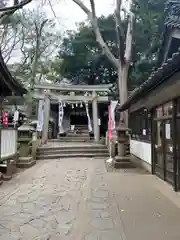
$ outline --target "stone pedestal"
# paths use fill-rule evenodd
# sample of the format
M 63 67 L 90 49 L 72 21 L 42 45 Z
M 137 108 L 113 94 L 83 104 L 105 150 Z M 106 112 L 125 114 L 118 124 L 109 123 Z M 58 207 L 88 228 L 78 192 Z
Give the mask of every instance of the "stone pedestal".
M 127 146 L 129 142 L 129 133 L 130 129 L 121 126 L 116 129 L 117 133 L 118 149 L 118 154 L 114 159 L 114 167 L 117 168 L 133 168 L 134 166 L 134 165 L 130 160 L 130 154 L 127 154 Z
M 36 164 L 36 161 L 32 159 L 34 158 L 31 156 L 27 156 L 29 157 L 19 157 L 19 159 L 17 163 L 17 167 L 22 168 L 28 168 Z

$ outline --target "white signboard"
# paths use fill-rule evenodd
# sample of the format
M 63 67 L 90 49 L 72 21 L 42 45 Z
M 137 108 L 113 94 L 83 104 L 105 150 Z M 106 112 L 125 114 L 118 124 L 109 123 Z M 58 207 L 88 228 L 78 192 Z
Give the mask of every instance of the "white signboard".
M 170 124 L 165 124 L 166 140 L 167 139 L 171 139 L 171 128 Z
M 145 137 L 146 133 L 146 129 L 143 129 L 143 134 Z
M 44 100 L 39 100 L 38 115 L 38 116 L 37 131 L 41 132 L 43 128 L 44 118 Z
M 13 120 L 15 124 L 19 119 L 19 111 L 17 109 L 14 113 L 14 115 Z
M 58 124 L 59 128 L 59 133 L 61 133 L 59 134 L 64 133 L 63 124 L 64 111 L 63 107 L 63 103 L 61 102 L 59 102 L 59 120 Z

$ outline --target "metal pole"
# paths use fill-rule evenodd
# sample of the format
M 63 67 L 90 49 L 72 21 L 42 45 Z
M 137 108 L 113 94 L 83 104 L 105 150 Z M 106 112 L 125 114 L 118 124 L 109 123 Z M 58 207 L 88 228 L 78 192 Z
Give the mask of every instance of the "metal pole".
M 172 122 L 172 129 L 173 151 L 173 170 L 174 190 L 176 191 L 180 190 L 178 189 L 179 187 L 177 183 L 177 179 L 178 165 L 177 160 L 178 162 L 177 153 L 178 149 L 177 145 L 178 147 L 177 140 L 177 100 L 173 100 L 173 105 Z
M 1 157 L 1 139 L 2 131 L 0 127 L 0 163 L 2 158 Z
M 0 121 L 0 162 L 2 158 L 1 157 L 1 148 L 2 140 L 1 142 L 2 138 L 2 122 Z M 1 92 L 0 105 L 0 111 L 1 119 L 0 120 L 2 119 L 2 115 L 3 107 L 2 108 L 3 104 L 3 95 Z

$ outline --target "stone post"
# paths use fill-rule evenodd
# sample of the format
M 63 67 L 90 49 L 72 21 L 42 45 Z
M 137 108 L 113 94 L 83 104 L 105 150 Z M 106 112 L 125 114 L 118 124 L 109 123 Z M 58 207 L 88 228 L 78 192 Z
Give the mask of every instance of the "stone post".
M 36 160 L 36 156 L 38 145 L 37 133 L 35 130 L 32 135 L 32 154 L 33 160 Z
M 127 128 L 122 126 L 120 126 L 116 129 L 117 133 L 118 149 L 118 154 L 114 159 L 114 167 L 119 168 L 130 168 L 134 167 L 134 165 L 130 160 L 130 156 L 131 155 L 127 154 L 126 147 L 127 149 L 127 144 L 129 141 L 129 133 L 130 129 Z
M 95 91 L 93 91 L 92 95 L 93 99 L 92 102 L 93 118 L 93 124 L 94 136 L 94 140 L 95 142 L 99 142 L 99 132 L 98 117 L 98 110 L 97 99 L 97 95 Z
M 46 144 L 48 140 L 48 129 L 49 125 L 50 111 L 50 99 L 47 93 L 46 93 L 45 97 L 44 106 L 44 115 L 43 119 L 44 119 L 43 125 L 42 136 L 42 144 Z

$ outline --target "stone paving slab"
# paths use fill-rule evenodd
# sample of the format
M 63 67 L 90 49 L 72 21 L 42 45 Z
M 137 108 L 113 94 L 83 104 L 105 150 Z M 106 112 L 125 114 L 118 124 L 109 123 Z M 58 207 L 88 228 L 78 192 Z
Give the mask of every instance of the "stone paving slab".
M 180 209 L 175 205 L 164 195 L 157 189 L 155 177 L 148 174 L 143 174 L 138 172 L 107 172 L 104 163 L 104 159 L 71 159 L 44 161 L 38 162 L 36 166 L 21 173 L 9 182 L 4 184 L 0 189 L 0 240 L 82 240 L 164 240 L 180 240 Z

